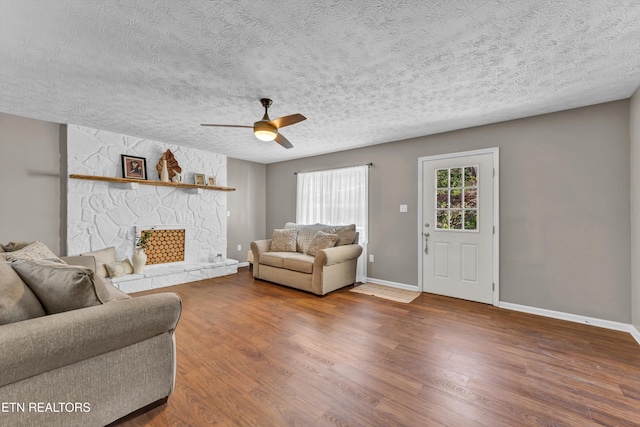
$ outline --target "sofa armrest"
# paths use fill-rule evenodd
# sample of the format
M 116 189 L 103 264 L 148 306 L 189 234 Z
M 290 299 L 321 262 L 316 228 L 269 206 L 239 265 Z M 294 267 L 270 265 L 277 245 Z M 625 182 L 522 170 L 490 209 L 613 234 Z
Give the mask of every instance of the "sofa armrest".
M 122 348 L 165 333 L 173 333 L 177 325 L 182 309 L 180 297 L 174 293 L 161 293 L 124 300 L 51 315 L 0 326 L 0 387 L 8 384 Z
M 257 258 L 261 253 L 268 252 L 270 248 L 272 239 L 267 239 L 263 240 L 259 240 L 251 242 L 251 248 L 254 255 L 254 262 L 258 262 Z
M 356 259 L 361 255 L 363 248 L 359 245 L 355 244 L 351 244 L 324 249 L 319 251 L 316 255 L 314 264 L 319 265 L 332 265 L 351 260 Z

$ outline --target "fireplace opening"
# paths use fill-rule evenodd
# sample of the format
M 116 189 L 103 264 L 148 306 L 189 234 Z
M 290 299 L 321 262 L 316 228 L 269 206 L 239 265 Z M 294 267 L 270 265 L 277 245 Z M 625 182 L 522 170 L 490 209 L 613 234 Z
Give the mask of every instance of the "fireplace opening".
M 185 238 L 186 232 L 185 228 L 161 226 L 141 226 L 136 228 L 136 236 L 139 237 L 141 232 L 149 230 L 151 234 L 148 240 L 148 245 L 146 250 L 147 260 L 145 265 L 152 265 L 184 263 L 185 259 Z

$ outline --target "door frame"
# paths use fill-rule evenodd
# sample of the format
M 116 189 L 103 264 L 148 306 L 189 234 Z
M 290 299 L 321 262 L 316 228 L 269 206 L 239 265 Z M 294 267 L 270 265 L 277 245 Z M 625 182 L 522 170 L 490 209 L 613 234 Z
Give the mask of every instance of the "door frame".
M 423 214 L 424 190 L 423 186 L 424 176 L 424 162 L 428 161 L 448 159 L 487 154 L 493 154 L 493 160 L 494 175 L 493 184 L 493 223 L 494 227 L 493 240 L 493 264 L 492 268 L 493 280 L 493 305 L 498 306 L 500 301 L 499 296 L 499 261 L 500 257 L 499 244 L 499 179 L 499 147 L 488 148 L 476 150 L 421 157 L 418 160 L 419 171 L 418 182 L 418 225 L 417 229 L 418 233 L 418 285 L 419 291 L 423 292 L 424 288 L 423 267 L 424 256 L 423 258 L 424 240 L 422 233 L 423 231 Z

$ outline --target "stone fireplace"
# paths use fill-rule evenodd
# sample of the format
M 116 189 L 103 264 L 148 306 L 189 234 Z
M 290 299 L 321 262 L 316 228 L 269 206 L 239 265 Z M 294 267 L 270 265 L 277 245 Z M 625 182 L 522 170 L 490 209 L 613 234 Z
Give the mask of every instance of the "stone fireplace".
M 206 277 L 195 272 L 226 264 L 226 225 L 227 197 L 225 192 L 208 190 L 83 180 L 69 178 L 67 184 L 67 254 L 72 255 L 114 246 L 118 260 L 132 257 L 139 230 L 155 228 L 153 256 L 148 262 L 148 274 L 158 277 L 161 267 L 174 267 L 170 271 L 189 271 L 191 280 L 176 279 L 180 283 Z M 121 154 L 145 158 L 148 180 L 159 180 L 155 167 L 164 151 L 171 149 L 182 169 L 185 182 L 193 183 L 193 173 L 201 173 L 215 177 L 217 185 L 226 186 L 226 156 L 204 151 L 73 125 L 67 125 L 67 154 L 68 174 L 96 175 L 110 177 L 122 177 Z M 156 279 L 156 283 L 147 283 L 141 286 L 123 285 L 127 291 L 139 290 L 174 284 Z M 166 248 L 168 238 L 173 239 L 171 251 Z M 173 247 L 175 242 L 183 242 L 178 249 Z M 217 273 L 209 270 L 204 276 Z M 138 279 L 129 277 L 127 281 Z

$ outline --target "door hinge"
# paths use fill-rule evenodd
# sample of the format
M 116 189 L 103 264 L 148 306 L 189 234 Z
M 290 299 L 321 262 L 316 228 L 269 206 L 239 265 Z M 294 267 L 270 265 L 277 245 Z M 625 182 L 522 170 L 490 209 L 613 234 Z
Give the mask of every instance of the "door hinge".
M 495 178 L 495 168 L 493 168 L 493 175 Z
M 493 227 L 493 234 L 495 234 L 495 224 Z
M 492 291 L 495 291 L 495 283 L 492 283 Z

